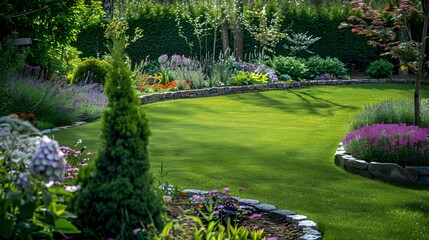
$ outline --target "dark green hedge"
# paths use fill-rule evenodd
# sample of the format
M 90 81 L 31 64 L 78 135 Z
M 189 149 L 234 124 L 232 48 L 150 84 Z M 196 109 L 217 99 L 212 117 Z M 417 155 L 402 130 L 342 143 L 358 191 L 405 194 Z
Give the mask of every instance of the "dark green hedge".
M 338 29 L 339 24 L 347 19 L 350 14 L 348 10 L 333 9 L 329 10 L 323 8 L 319 9 L 301 8 L 297 7 L 286 10 L 283 17 L 285 17 L 283 26 L 292 26 L 292 30 L 297 33 L 304 32 L 322 38 L 309 48 L 310 50 L 323 57 L 329 56 L 338 58 L 342 61 L 347 64 L 350 69 L 353 63 L 354 68 L 365 69 L 371 61 L 379 58 L 378 50 L 366 44 L 366 38 L 353 33 L 348 29 Z M 193 30 L 191 26 L 182 21 L 183 30 L 188 38 L 193 42 L 194 46 L 191 52 L 188 46 L 183 38 L 179 37 L 174 14 L 172 11 L 164 11 L 160 16 L 144 14 L 138 20 L 130 20 L 130 30 L 138 26 L 143 30 L 144 37 L 135 43 L 131 43 L 127 51 L 133 61 L 137 61 L 147 58 L 154 59 L 163 54 L 178 54 L 188 56 L 199 56 L 199 48 L 197 38 L 192 34 Z M 93 26 L 79 33 L 78 41 L 73 45 L 83 52 L 83 57 L 97 57 L 98 52 L 100 57 L 107 51 L 105 46 L 102 27 L 98 26 Z M 258 47 L 257 43 L 246 30 L 244 39 L 244 48 L 247 53 L 256 51 Z M 212 35 L 202 38 L 202 43 L 203 53 L 209 52 L 211 55 L 213 42 Z M 284 41 L 277 46 L 277 55 L 283 55 L 288 54 L 283 47 Z M 220 30 L 217 41 L 217 52 L 221 50 Z M 309 54 L 304 53 L 298 57 L 308 57 Z M 232 46 L 232 36 L 230 43 Z

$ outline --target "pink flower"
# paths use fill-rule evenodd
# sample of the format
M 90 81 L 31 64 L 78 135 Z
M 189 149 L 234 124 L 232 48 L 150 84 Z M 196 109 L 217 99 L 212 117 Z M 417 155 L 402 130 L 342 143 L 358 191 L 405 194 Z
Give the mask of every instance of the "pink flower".
M 255 213 L 250 216 L 249 215 L 249 219 L 259 218 L 263 215 Z
M 141 232 L 142 229 L 141 228 L 137 228 L 133 230 L 133 234 L 136 235 L 140 232 Z

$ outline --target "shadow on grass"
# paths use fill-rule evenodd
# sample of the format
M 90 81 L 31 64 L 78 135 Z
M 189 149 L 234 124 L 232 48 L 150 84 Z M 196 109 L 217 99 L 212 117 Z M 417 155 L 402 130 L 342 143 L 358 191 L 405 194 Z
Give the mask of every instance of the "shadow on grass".
M 335 110 L 358 110 L 358 107 L 344 105 L 328 100 L 316 96 L 307 92 L 292 90 L 288 91 L 284 91 L 284 97 L 277 99 L 272 97 L 268 97 L 266 94 L 258 92 L 252 93 L 258 100 L 256 102 L 254 98 L 250 98 L 247 96 L 241 95 L 227 96 L 229 99 L 239 101 L 248 104 L 254 105 L 259 107 L 263 107 L 277 109 L 288 113 L 292 113 L 305 111 L 309 114 L 315 115 L 326 116 L 331 116 Z M 297 98 L 288 98 L 289 94 L 295 95 Z M 322 111 L 327 109 L 327 112 Z
M 398 205 L 399 208 L 402 209 L 406 209 L 412 212 L 416 212 L 421 214 L 425 216 L 425 217 L 429 217 L 429 198 L 425 198 L 423 199 L 419 199 L 422 201 L 418 202 L 417 201 L 413 202 L 409 202 Z
M 415 86 L 414 83 L 375 83 L 371 84 L 363 84 L 347 85 L 347 87 L 351 87 L 357 89 L 363 89 L 384 90 L 389 90 L 387 91 L 394 90 L 398 90 L 402 91 L 403 90 L 409 90 L 413 91 Z M 421 84 L 420 93 L 422 97 L 427 96 L 429 96 L 429 84 Z M 410 95 L 410 98 L 414 96 Z

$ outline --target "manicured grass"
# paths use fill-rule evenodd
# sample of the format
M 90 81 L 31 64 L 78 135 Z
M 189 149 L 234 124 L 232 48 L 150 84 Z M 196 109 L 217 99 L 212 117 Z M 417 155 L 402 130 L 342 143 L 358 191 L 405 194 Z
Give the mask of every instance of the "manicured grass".
M 274 91 L 162 102 L 143 106 L 146 110 L 151 123 L 152 134 L 149 147 L 154 177 L 158 176 L 161 162 L 169 173 L 166 178 L 171 182 L 185 188 L 206 189 L 219 189 L 229 186 L 237 196 L 255 199 L 306 215 L 318 223 L 325 239 L 426 239 L 429 235 L 429 187 L 392 184 L 367 179 L 346 173 L 333 163 L 333 156 L 339 142 L 349 130 L 349 124 L 353 117 L 365 104 L 379 102 L 390 98 L 395 99 L 413 96 L 413 85 L 384 84 L 316 87 L 284 91 Z M 99 121 L 82 126 L 55 133 L 57 139 L 63 144 L 72 144 L 81 137 L 90 150 L 96 150 L 99 133 Z M 422 85 L 422 97 L 429 97 L 429 86 Z M 239 194 L 236 189 L 241 185 L 247 189 Z

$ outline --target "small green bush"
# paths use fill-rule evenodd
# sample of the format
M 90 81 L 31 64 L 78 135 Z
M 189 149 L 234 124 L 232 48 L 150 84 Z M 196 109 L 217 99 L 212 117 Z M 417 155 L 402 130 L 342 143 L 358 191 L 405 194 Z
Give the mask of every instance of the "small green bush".
M 114 39 L 111 49 L 111 65 L 108 69 L 105 91 L 108 98 L 108 107 L 104 110 L 101 125 L 101 140 L 99 154 L 96 160 L 95 170 L 81 191 L 75 195 L 72 205 L 74 206 L 84 233 L 91 239 L 104 239 L 111 237 L 118 239 L 133 239 L 132 231 L 138 227 L 152 225 L 157 229 L 162 229 L 164 225 L 164 212 L 162 200 L 156 193 L 153 184 L 153 178 L 149 171 L 150 167 L 147 150 L 149 134 L 148 122 L 143 108 L 139 108 L 139 102 L 132 84 L 132 72 L 125 62 L 125 56 L 124 52 L 126 44 L 125 36 L 121 35 Z
M 360 112 L 354 116 L 354 119 L 351 125 L 351 129 L 355 130 L 361 127 L 366 126 L 372 125 L 377 123 L 394 124 L 405 123 L 409 125 L 413 124 L 414 114 L 413 108 L 414 104 L 412 99 L 403 99 L 399 100 L 389 100 L 378 103 L 371 105 L 365 105 L 364 109 Z M 429 99 L 421 99 L 421 110 L 420 114 L 421 120 L 422 125 L 429 126 Z
M 252 76 L 250 72 L 242 71 L 237 71 L 236 74 L 228 78 L 228 85 L 233 86 L 234 86 L 253 85 L 252 80 Z
M 347 69 L 345 68 L 343 63 L 337 58 L 333 58 L 329 57 L 325 58 L 325 59 L 319 56 L 311 56 L 306 62 L 305 60 L 305 65 L 306 65 L 308 69 L 308 73 L 309 77 L 315 77 L 324 74 L 330 74 L 334 75 L 338 77 L 343 76 L 347 74 Z
M 105 83 L 105 79 L 107 72 L 108 63 L 105 61 L 94 58 L 90 58 L 86 60 L 81 62 L 77 67 L 73 76 L 73 82 L 75 83 L 79 83 L 87 81 L 87 82 L 91 82 L 103 84 Z
M 279 56 L 275 57 L 272 62 L 272 66 L 276 72 L 278 76 L 280 76 L 284 74 L 288 74 L 293 80 L 298 80 L 305 77 L 308 70 L 305 64 L 303 63 L 298 59 L 294 57 L 290 57 Z
M 371 63 L 366 71 L 366 74 L 371 77 L 376 78 L 386 78 L 390 77 L 393 71 L 393 64 L 388 61 L 384 59 L 380 59 L 372 62 Z

